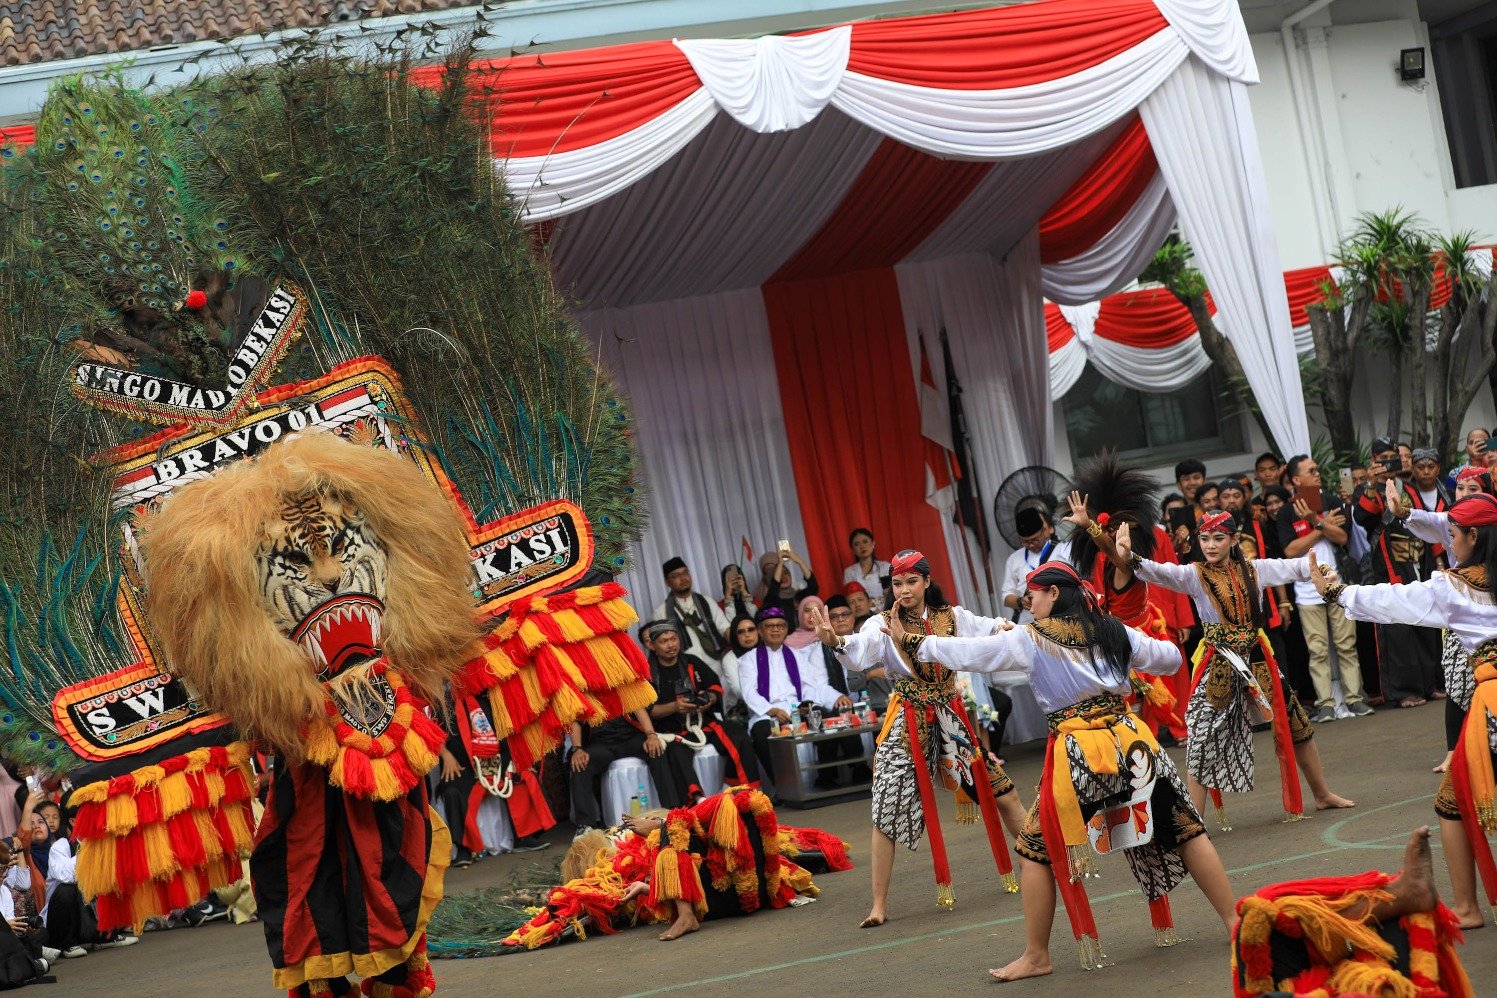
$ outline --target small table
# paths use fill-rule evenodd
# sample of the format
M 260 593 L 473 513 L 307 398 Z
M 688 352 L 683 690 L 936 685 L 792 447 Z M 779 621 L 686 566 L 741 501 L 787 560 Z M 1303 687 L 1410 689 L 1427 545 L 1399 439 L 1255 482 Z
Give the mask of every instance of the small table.
M 854 797 L 871 790 L 871 782 L 866 781 L 823 790 L 806 790 L 804 776 L 822 770 L 854 765 L 860 761 L 871 768 L 874 753 L 866 750 L 858 757 L 840 759 L 832 762 L 802 761 L 799 751 L 801 746 L 848 738 L 860 738 L 865 734 L 877 734 L 877 726 L 866 723 L 857 726 L 839 727 L 821 732 L 771 736 L 769 743 L 775 782 L 782 803 L 798 808 L 815 807 Z

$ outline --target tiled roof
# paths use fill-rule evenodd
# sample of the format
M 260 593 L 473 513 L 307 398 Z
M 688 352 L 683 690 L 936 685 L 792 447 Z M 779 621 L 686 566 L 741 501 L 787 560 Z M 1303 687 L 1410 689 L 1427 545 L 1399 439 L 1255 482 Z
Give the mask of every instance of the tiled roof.
M 122 53 L 163 45 L 238 37 L 285 29 L 441 10 L 474 5 L 474 0 L 239 0 L 0 0 L 0 65 L 11 66 L 75 58 L 106 53 Z

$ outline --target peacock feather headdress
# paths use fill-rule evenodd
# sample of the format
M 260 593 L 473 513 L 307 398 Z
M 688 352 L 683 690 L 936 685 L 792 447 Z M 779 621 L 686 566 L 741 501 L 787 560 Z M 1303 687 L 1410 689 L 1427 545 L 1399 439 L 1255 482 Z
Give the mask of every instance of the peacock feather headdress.
M 269 65 L 251 66 L 159 93 L 133 90 L 116 77 L 65 80 L 53 87 L 30 151 L 2 150 L 4 230 L 0 235 L 0 411 L 10 437 L 0 451 L 6 491 L 0 542 L 0 750 L 66 768 L 48 705 L 57 689 L 129 664 L 135 651 L 114 607 L 131 554 L 118 529 L 133 511 L 110 498 L 112 480 L 98 456 L 122 444 L 165 453 L 185 429 L 150 426 L 150 407 L 103 412 L 84 401 L 92 389 L 135 374 L 183 393 L 214 393 L 252 407 L 256 381 L 234 397 L 236 355 L 283 301 L 294 301 L 297 337 L 260 365 L 278 370 L 267 385 L 318 379 L 363 357 L 379 356 L 400 378 L 401 405 L 383 407 L 402 447 L 423 449 L 480 524 L 559 498 L 575 502 L 587 515 L 597 545 L 593 568 L 619 572 L 646 515 L 635 483 L 628 411 L 573 321 L 497 172 L 488 147 L 486 95 L 470 86 L 467 48 L 451 51 L 433 86 L 415 82 L 411 53 L 360 56 L 301 47 Z

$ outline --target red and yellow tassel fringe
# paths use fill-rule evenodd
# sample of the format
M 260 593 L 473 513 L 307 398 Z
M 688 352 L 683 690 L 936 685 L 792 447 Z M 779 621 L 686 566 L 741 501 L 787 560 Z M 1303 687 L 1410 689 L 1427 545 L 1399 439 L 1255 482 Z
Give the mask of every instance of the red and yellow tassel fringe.
M 77 879 L 84 896 L 96 899 L 100 930 L 138 926 L 151 917 L 196 903 L 211 889 L 235 883 L 242 877 L 241 858 L 251 847 L 253 836 L 253 780 L 248 743 L 236 742 L 229 746 L 198 749 L 110 779 L 88 784 L 73 791 L 69 803 L 78 808 L 73 827 L 78 844 Z
M 624 599 L 627 590 L 616 582 L 546 597 L 536 597 L 512 606 L 508 619 L 483 641 L 483 653 L 463 666 L 453 683 L 459 692 L 470 695 L 488 692 L 498 738 L 507 739 L 516 767 L 523 770 L 561 742 L 573 721 L 597 723 L 649 706 L 655 699 L 644 654 L 627 630 L 638 618 Z
M 379 661 L 370 667 L 372 674 L 382 676 L 395 692 L 396 702 L 393 718 L 384 732 L 375 738 L 347 723 L 330 696 L 325 705 L 326 716 L 309 725 L 306 734 L 306 756 L 309 761 L 328 768 L 330 783 L 357 797 L 387 802 L 405 795 L 435 765 L 446 736 L 442 729 L 426 715 L 424 702 L 407 688 L 402 676 Z

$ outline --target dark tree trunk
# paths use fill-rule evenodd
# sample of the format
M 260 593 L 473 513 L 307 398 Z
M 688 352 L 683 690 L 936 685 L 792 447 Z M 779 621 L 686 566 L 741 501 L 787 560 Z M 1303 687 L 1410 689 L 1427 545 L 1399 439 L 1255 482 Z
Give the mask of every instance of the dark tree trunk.
M 1176 296 L 1191 313 L 1200 337 L 1203 349 L 1211 361 L 1225 377 L 1234 401 L 1251 415 L 1268 443 L 1270 450 L 1280 453 L 1277 443 L 1262 413 L 1253 398 L 1244 370 L 1233 346 L 1214 324 L 1204 296 L 1184 297 Z
M 1312 305 L 1308 310 L 1322 392 L 1322 416 L 1327 427 L 1333 448 L 1337 455 L 1344 457 L 1355 454 L 1357 450 L 1356 434 L 1351 412 L 1351 395 L 1354 370 L 1354 358 L 1348 344 L 1346 320 L 1340 307 Z

